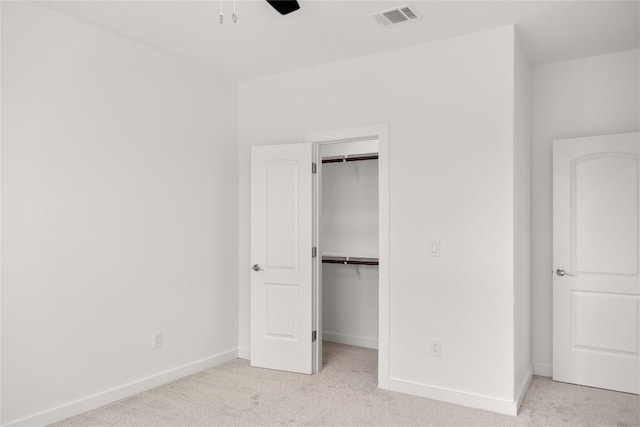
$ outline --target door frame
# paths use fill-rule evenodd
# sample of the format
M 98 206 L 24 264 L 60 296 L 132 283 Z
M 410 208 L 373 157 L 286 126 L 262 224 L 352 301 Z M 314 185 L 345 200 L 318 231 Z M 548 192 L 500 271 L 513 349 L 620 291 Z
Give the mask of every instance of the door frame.
M 314 162 L 317 163 L 321 161 L 319 154 L 321 145 L 374 139 L 378 139 L 378 188 L 379 220 L 378 226 L 379 264 L 379 309 L 378 352 L 378 387 L 384 386 L 389 381 L 390 305 L 390 276 L 389 271 L 390 249 L 389 159 L 389 124 L 383 123 L 379 124 L 310 133 L 305 136 L 305 141 L 313 144 Z M 321 253 L 313 261 L 314 327 L 319 337 L 313 344 L 313 373 L 319 372 L 321 368 L 321 344 L 322 332 L 319 327 L 321 323 Z M 319 220 L 321 212 L 319 174 L 314 174 L 313 243 L 317 247 L 319 240 Z

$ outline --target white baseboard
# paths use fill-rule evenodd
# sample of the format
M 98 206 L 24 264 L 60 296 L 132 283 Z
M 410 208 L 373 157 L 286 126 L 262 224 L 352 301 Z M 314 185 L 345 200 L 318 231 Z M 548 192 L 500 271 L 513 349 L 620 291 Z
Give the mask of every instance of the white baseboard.
M 246 360 L 251 360 L 251 353 L 249 349 L 244 348 L 240 348 L 238 351 L 238 358 Z
M 534 369 L 533 371 L 534 375 L 542 376 L 547 377 L 552 377 L 553 375 L 552 365 L 547 364 L 535 363 L 534 364 Z
M 322 337 L 323 341 L 335 342 L 336 343 L 345 344 L 362 347 L 374 349 L 378 349 L 378 340 L 363 337 L 341 334 L 332 332 L 322 331 Z
M 489 411 L 509 415 L 517 415 L 517 402 L 476 394 L 455 390 L 448 389 L 396 378 L 392 378 L 378 384 L 380 388 L 389 390 L 418 396 L 445 402 Z
M 45 426 L 88 411 L 159 386 L 237 358 L 239 351 L 235 349 L 221 353 L 190 363 L 117 387 L 76 400 L 56 407 L 3 424 L 3 427 L 32 426 Z
M 532 379 L 533 375 L 533 367 L 530 367 L 529 371 L 528 371 L 516 392 L 515 396 L 516 406 L 516 416 L 528 389 Z

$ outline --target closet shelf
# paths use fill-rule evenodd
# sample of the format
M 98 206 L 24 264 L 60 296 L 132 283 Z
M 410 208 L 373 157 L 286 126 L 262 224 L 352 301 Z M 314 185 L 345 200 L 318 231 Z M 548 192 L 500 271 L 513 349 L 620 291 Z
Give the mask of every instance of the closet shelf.
M 325 263 L 335 264 L 352 265 L 369 265 L 376 266 L 380 264 L 378 258 L 365 258 L 357 257 L 335 256 L 322 256 L 322 262 Z
M 343 156 L 335 158 L 331 157 L 322 159 L 322 163 L 338 163 L 358 161 L 371 160 L 379 159 L 377 154 L 375 155 L 362 155 L 350 157 L 347 156 Z

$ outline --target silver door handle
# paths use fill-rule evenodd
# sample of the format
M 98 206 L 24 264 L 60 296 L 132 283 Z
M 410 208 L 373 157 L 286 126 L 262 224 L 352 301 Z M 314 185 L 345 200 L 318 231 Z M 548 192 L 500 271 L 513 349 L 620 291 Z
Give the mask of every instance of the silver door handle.
M 574 274 L 570 274 L 566 272 L 562 269 L 557 269 L 556 272 L 557 276 L 561 276 L 559 277 L 566 276 L 574 276 Z
M 260 271 L 264 271 L 264 270 L 259 264 L 255 264 L 252 266 L 252 270 L 257 272 Z

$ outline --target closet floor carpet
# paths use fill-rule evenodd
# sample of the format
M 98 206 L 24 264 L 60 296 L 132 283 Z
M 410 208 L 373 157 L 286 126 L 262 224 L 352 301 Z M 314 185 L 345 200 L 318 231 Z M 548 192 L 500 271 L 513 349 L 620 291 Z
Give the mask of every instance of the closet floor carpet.
M 66 420 L 55 425 L 60 427 L 93 426 L 248 426 L 252 425 L 327 426 L 618 426 L 640 426 L 640 396 L 554 382 L 547 378 L 534 377 L 517 418 L 383 390 L 377 389 L 377 351 L 333 343 L 324 343 L 324 368 L 319 374 L 311 376 L 253 368 L 244 360 L 236 360 Z

